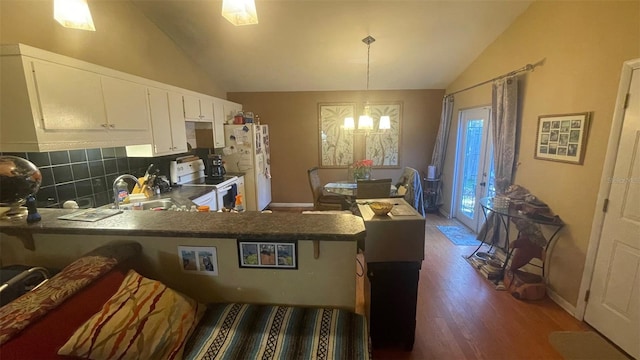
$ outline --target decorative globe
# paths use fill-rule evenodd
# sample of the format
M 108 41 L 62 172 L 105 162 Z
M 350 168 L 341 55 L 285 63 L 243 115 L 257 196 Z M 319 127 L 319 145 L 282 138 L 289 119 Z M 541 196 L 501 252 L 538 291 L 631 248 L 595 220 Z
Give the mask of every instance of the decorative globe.
M 34 164 L 27 160 L 19 157 L 6 155 L 0 157 L 0 205 L 16 207 L 24 203 L 28 196 L 36 194 L 41 184 L 42 178 L 41 172 Z

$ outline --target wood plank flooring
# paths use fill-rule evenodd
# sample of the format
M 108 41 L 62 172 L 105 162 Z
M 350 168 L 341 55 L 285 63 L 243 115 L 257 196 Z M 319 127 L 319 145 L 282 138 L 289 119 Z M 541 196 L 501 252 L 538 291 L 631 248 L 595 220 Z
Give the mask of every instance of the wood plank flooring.
M 473 252 L 473 247 L 455 246 L 437 229 L 436 225 L 455 225 L 456 223 L 434 214 L 427 214 L 426 221 L 425 257 L 420 274 L 418 295 L 416 336 L 413 351 L 407 352 L 400 349 L 373 349 L 373 359 L 559 359 L 563 359 L 551 346 L 548 340 L 548 333 L 556 331 L 592 330 L 586 323 L 578 321 L 547 297 L 538 301 L 521 301 L 514 298 L 506 291 L 498 291 L 461 257 Z M 361 309 L 363 300 L 360 295 L 356 302 Z M 362 287 L 362 277 L 358 284 Z M 295 212 L 301 209 L 288 209 Z
M 591 328 L 585 323 L 580 322 L 548 298 L 537 301 L 521 301 L 514 298 L 506 291 L 498 291 L 461 257 L 473 252 L 473 247 L 454 245 L 437 229 L 436 225 L 456 225 L 453 221 L 428 213 L 426 226 L 425 259 L 421 268 L 418 295 L 416 337 L 413 352 L 405 352 L 400 349 L 373 350 L 373 359 L 563 359 L 548 343 L 548 333 L 556 331 L 586 330 Z

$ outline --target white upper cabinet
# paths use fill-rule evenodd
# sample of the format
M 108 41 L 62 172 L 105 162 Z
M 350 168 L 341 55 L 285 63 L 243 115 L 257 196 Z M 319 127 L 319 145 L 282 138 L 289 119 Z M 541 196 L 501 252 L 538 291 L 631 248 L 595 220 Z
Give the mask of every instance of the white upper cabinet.
M 212 122 L 214 118 L 213 103 L 211 100 L 205 98 L 201 98 L 194 96 L 187 95 L 183 95 L 184 115 L 185 120 L 190 121 L 199 121 Z
M 33 72 L 40 106 L 43 130 L 104 130 L 107 124 L 100 76 L 95 73 L 52 63 L 37 61 L 32 61 Z
M 177 153 L 180 153 L 188 151 L 187 142 L 185 122 L 183 111 L 181 94 L 172 92 L 168 92 L 171 129 L 173 149 L 172 150 Z
M 149 127 L 149 119 L 146 90 L 145 86 L 128 81 L 110 77 L 102 76 L 102 85 L 104 97 L 104 101 L 107 117 L 107 122 L 109 129 L 116 130 L 147 130 Z
M 224 136 L 223 125 L 226 121 L 227 111 L 232 111 L 225 100 L 172 86 L 21 44 L 0 45 L 0 152 L 36 152 L 104 147 L 127 146 L 127 153 L 139 149 L 142 153 L 129 156 L 158 156 L 187 152 L 185 120 L 214 124 L 215 147 L 224 147 Z M 218 101 L 223 101 L 221 110 L 217 108 Z M 234 104 L 239 109 L 243 108 L 238 104 Z
M 147 88 L 151 122 L 153 143 L 149 144 L 126 146 L 127 156 L 138 157 L 151 157 L 175 154 L 187 152 L 187 145 L 185 123 L 183 111 L 182 95 L 157 88 Z

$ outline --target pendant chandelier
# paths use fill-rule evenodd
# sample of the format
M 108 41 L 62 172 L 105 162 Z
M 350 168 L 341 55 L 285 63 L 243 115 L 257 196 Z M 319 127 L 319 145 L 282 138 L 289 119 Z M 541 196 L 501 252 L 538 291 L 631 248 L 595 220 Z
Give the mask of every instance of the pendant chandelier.
M 82 30 L 92 31 L 96 31 L 92 18 L 87 1 L 85 0 L 54 0 L 54 19 L 64 27 Z
M 358 118 L 357 130 L 371 131 L 374 127 L 368 100 L 366 100 L 362 114 Z M 377 40 L 370 35 L 361 40 L 367 45 L 367 61 L 366 84 L 366 92 L 367 94 L 369 89 L 370 69 L 370 45 Z M 385 115 L 380 117 L 378 129 L 383 130 L 390 129 L 390 117 Z M 344 121 L 343 129 L 352 130 L 356 129 L 355 121 L 353 117 L 346 117 Z

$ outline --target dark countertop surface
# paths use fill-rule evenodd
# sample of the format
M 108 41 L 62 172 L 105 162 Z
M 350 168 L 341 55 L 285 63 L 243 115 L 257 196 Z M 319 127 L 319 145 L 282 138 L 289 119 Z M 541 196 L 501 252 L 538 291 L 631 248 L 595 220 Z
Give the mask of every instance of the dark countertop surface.
M 28 225 L 25 218 L 14 220 L 0 220 L 0 233 L 19 236 L 27 248 L 33 248 L 33 234 L 75 234 L 174 237 L 220 238 L 270 240 L 298 239 L 303 240 L 344 241 L 364 241 L 365 229 L 363 218 L 347 214 L 334 214 L 268 213 L 249 211 L 240 213 L 220 212 L 186 212 L 139 210 L 125 210 L 121 213 L 94 222 L 59 220 L 59 216 L 69 214 L 87 209 L 37 209 L 43 220 Z M 171 192 L 155 196 L 147 200 L 170 198 L 175 202 L 188 208 L 194 203 L 190 201 L 212 190 L 210 186 L 183 186 L 174 188 Z

